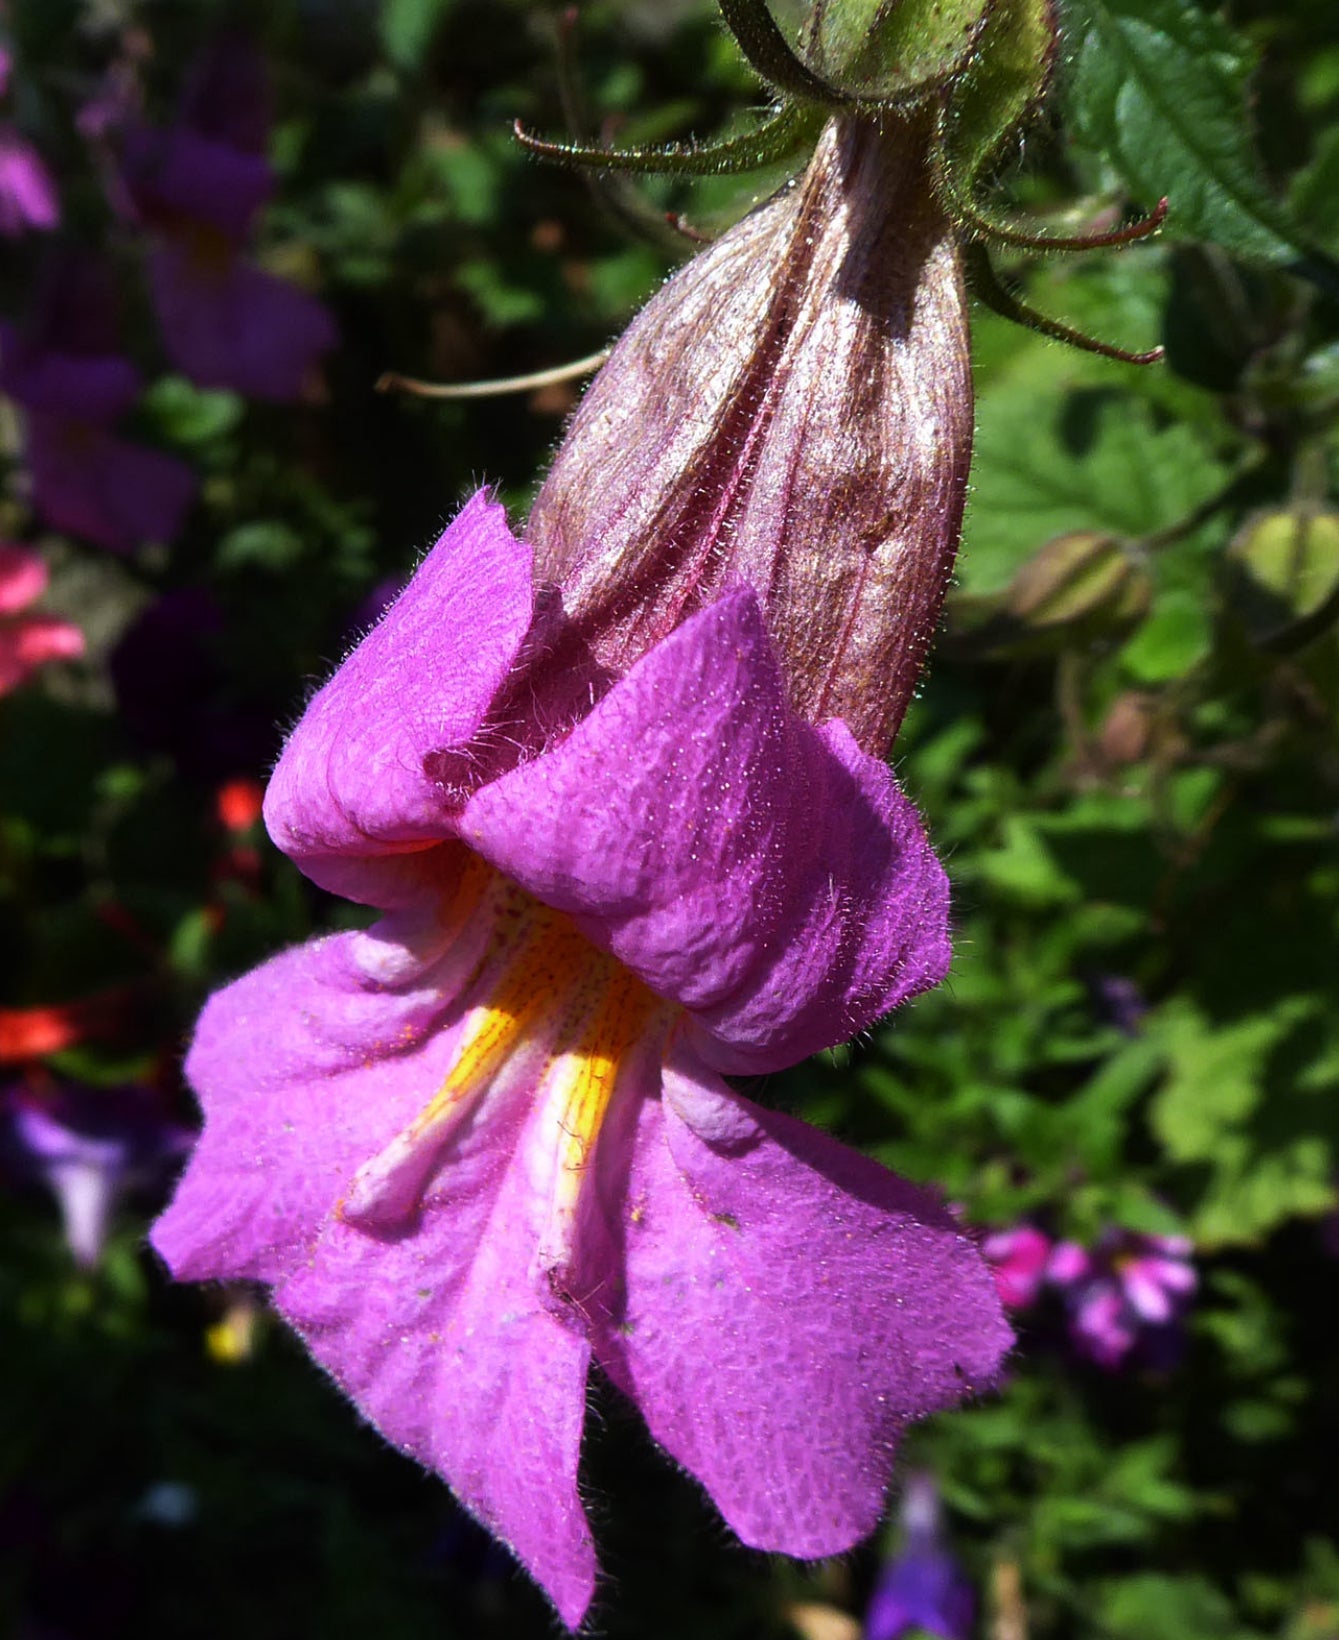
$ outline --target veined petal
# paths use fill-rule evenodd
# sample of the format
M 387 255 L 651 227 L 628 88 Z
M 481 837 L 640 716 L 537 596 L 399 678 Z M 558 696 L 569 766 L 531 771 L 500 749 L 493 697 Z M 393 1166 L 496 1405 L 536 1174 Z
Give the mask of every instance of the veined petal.
M 387 857 L 416 851 L 455 835 L 452 799 L 425 768 L 425 760 L 469 743 L 512 664 L 531 621 L 530 555 L 509 531 L 502 508 L 480 491 L 448 527 L 397 601 L 313 700 L 287 743 L 266 795 L 265 820 L 276 843 L 315 881 L 334 892 L 378 906 L 398 903 L 381 864 Z
M 332 1218 L 357 1169 L 410 1122 L 449 1073 L 464 1024 L 461 1009 L 490 926 L 465 904 L 453 907 L 446 876 L 429 914 L 388 919 L 367 933 L 337 935 L 286 951 L 213 996 L 201 1016 L 185 1068 L 204 1108 L 205 1128 L 172 1202 L 153 1230 L 153 1242 L 179 1279 L 249 1278 L 274 1281 L 307 1257 L 323 1225 Z
M 544 902 L 571 913 L 592 940 L 617 956 L 657 994 L 681 1003 L 697 1016 L 713 1061 L 723 1069 L 757 1071 L 779 1067 L 845 1038 L 903 998 L 941 978 L 948 962 L 946 882 L 911 808 L 884 765 L 860 752 L 839 724 L 817 731 L 791 712 L 753 592 L 740 589 L 691 619 L 639 661 L 560 746 L 488 784 L 471 798 L 460 828 L 466 841 Z
M 808 1558 L 843 1551 L 873 1528 L 880 1514 L 895 1445 L 906 1424 L 992 1384 L 1011 1339 L 987 1267 L 944 1209 L 925 1193 L 810 1127 L 739 1098 L 682 1050 L 665 1074 L 664 1095 L 641 1108 L 624 1210 L 626 1300 L 595 1337 L 597 1359 L 642 1410 L 656 1439 L 704 1484 L 733 1530 L 748 1544 Z
M 585 1338 L 554 1314 L 528 1273 L 541 1222 L 522 1156 L 528 1103 L 520 1097 L 463 1136 L 413 1229 L 372 1234 L 363 1228 L 333 1222 L 310 1258 L 276 1289 L 275 1301 L 321 1363 L 387 1439 L 442 1475 L 467 1507 L 510 1548 L 548 1592 L 564 1622 L 574 1629 L 583 1618 L 594 1587 L 596 1556 L 576 1485 L 590 1348 Z

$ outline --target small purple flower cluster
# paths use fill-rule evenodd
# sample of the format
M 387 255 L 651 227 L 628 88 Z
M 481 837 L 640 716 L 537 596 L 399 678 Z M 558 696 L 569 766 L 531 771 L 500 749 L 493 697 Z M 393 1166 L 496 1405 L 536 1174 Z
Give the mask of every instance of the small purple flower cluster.
M 1107 1230 L 1090 1249 L 1068 1240 L 1055 1242 L 1035 1225 L 1025 1224 L 987 1236 L 982 1246 L 1003 1304 L 1011 1310 L 1030 1308 L 1049 1290 L 1060 1297 L 1069 1343 L 1080 1357 L 1113 1372 L 1127 1366 L 1167 1367 L 1175 1363 L 1181 1351 L 1184 1317 L 1197 1286 L 1192 1243 L 1183 1237 L 1145 1234 L 1117 1227 Z

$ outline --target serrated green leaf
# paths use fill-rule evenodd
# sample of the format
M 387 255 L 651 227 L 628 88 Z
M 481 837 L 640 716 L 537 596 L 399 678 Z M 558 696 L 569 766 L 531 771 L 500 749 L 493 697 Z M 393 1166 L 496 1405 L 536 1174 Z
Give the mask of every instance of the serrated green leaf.
M 1075 135 L 1105 155 L 1141 201 L 1151 202 L 1165 194 L 1172 202 L 1166 232 L 1183 238 L 1207 240 L 1242 254 L 1285 266 L 1309 255 L 1308 247 L 1264 183 L 1253 146 L 1248 108 L 1248 81 L 1253 63 L 1244 45 L 1222 21 L 1190 0 L 1070 0 L 1066 13 L 1070 66 L 1067 96 L 1069 118 Z
M 1223 484 L 1223 470 L 1193 430 L 1183 424 L 1160 428 L 1147 406 L 1121 392 L 1064 392 L 1067 355 L 1051 348 L 1054 360 L 1049 390 L 1036 379 L 1007 384 L 982 396 L 970 503 L 960 570 L 965 593 L 984 596 L 1000 590 L 1047 539 L 1084 530 L 1135 540 L 1183 518 Z M 1038 404 L 1045 392 L 1050 402 L 1043 411 Z

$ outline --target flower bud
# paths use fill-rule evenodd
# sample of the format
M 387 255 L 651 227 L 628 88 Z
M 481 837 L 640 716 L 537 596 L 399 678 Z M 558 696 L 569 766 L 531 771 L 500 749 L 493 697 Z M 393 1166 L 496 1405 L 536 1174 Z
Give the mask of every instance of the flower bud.
M 1339 607 L 1339 514 L 1299 505 L 1294 508 L 1254 515 L 1231 543 L 1227 553 L 1230 570 L 1229 593 L 1232 606 L 1256 643 L 1293 647 L 1295 640 L 1307 641 L 1332 621 Z
M 925 126 L 890 116 L 880 122 L 842 118 L 827 126 L 805 176 L 741 222 L 675 276 L 630 327 L 580 404 L 530 518 L 537 574 L 560 589 L 565 623 L 557 648 L 615 676 L 730 584 L 748 583 L 759 595 L 795 708 L 812 721 L 841 716 L 864 749 L 882 755 L 901 721 L 938 619 L 957 545 L 970 457 L 972 407 L 965 297 L 952 226 L 931 191 Z
M 1081 625 L 1096 628 L 1119 628 L 1143 617 L 1151 606 L 1152 584 L 1147 571 L 1117 537 L 1095 531 L 1079 531 L 1050 539 L 1019 569 L 1004 596 L 1007 613 L 1017 625 L 1032 632 Z

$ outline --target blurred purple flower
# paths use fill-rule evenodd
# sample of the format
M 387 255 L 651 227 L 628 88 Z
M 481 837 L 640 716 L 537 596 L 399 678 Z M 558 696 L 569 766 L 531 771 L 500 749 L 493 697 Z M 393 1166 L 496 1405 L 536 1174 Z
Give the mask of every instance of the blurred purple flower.
M 982 1244 L 983 1254 L 991 1266 L 1002 1303 L 1008 1308 L 1025 1308 L 1035 1302 L 1045 1277 L 1052 1246 L 1051 1238 L 1033 1225 L 1021 1224 L 1011 1229 L 996 1232 L 986 1237 Z
M 1117 1228 L 1107 1231 L 1090 1251 L 1073 1242 L 1058 1242 L 1048 1263 L 1047 1280 L 1061 1292 L 1067 1314 L 1071 1341 L 1080 1354 L 1111 1371 L 1135 1362 L 1162 1365 L 1173 1359 L 1179 1347 L 1183 1317 L 1197 1285 L 1190 1241 L 1180 1237 L 1152 1236 Z
M 1150 1006 L 1137 983 L 1127 976 L 1104 972 L 1090 972 L 1087 976 L 1087 983 L 1095 1010 L 1100 1017 L 1125 1035 L 1133 1037 L 1139 1034 Z
M 317 358 L 336 343 L 335 325 L 325 306 L 293 284 L 262 271 L 242 255 L 256 217 L 274 190 L 274 173 L 264 152 L 271 113 L 265 64 L 247 41 L 225 36 L 204 51 L 189 75 L 176 123 L 166 130 L 131 125 L 122 138 L 122 169 L 129 196 L 155 241 L 149 257 L 150 291 L 169 356 L 199 386 L 232 389 L 250 397 L 282 402 L 298 398 Z
M 940 978 L 948 965 L 946 880 L 886 762 L 860 752 L 840 720 L 816 728 L 794 714 L 753 591 L 737 587 L 699 611 L 631 666 L 565 738 L 504 769 L 490 767 L 486 727 L 535 626 L 534 564 L 497 505 L 481 494 L 456 519 L 381 621 L 307 707 L 271 778 L 264 813 L 272 837 L 313 881 L 384 912 L 378 924 L 286 951 L 213 996 L 201 1017 L 187 1065 L 207 1115 L 204 1135 L 153 1240 L 179 1279 L 261 1279 L 312 1352 L 388 1438 L 435 1469 L 541 1582 L 569 1627 L 581 1623 L 593 1593 L 597 1560 L 577 1481 L 588 1374 L 596 1362 L 641 1410 L 654 1437 L 702 1484 L 747 1543 L 811 1559 L 851 1547 L 879 1518 L 893 1449 L 907 1423 L 994 1381 L 1010 1335 L 978 1251 L 937 1200 L 811 1127 L 748 1101 L 723 1078 L 778 1069 L 846 1036 Z
M 974 1620 L 975 1596 L 959 1565 L 946 1546 L 941 1525 L 939 1497 L 933 1476 L 917 1471 L 908 1477 L 899 1508 L 903 1537 L 902 1548 L 879 1575 L 865 1618 L 863 1640 L 895 1640 L 914 1631 L 925 1631 L 944 1640 L 967 1640 Z
M 174 588 L 146 607 L 125 632 L 110 656 L 110 671 L 122 722 L 140 745 L 171 756 L 185 776 L 214 785 L 232 776 L 261 774 L 272 763 L 277 750 L 276 703 L 258 698 L 254 685 L 241 675 L 241 663 L 230 663 L 226 612 L 211 591 L 199 586 Z
M 25 447 L 33 507 L 51 527 L 82 537 L 113 552 L 126 553 L 149 541 L 169 542 L 177 533 L 195 494 L 196 479 L 190 468 L 175 458 L 116 436 L 110 429 L 131 408 L 139 393 L 142 378 L 132 362 L 115 350 L 115 316 L 111 290 L 99 268 L 63 260 L 48 271 L 26 332 L 0 322 L 0 388 L 26 411 Z
M 41 1179 L 55 1196 L 60 1209 L 67 1245 L 77 1265 L 93 1269 L 100 1261 L 112 1215 L 123 1195 L 130 1189 L 160 1181 L 191 1146 L 195 1136 L 189 1129 L 163 1118 L 152 1095 L 140 1088 L 94 1091 L 61 1084 L 52 1097 L 39 1096 L 22 1087 L 7 1089 L 2 1106 L 5 1139 L 22 1172 Z

